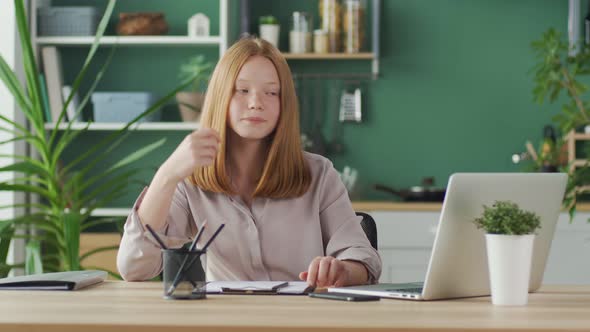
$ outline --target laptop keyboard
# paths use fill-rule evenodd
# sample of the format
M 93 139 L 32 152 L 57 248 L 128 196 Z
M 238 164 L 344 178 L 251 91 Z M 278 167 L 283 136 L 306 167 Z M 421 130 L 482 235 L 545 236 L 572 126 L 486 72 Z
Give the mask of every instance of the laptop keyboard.
M 416 288 L 408 288 L 392 289 L 388 289 L 386 290 L 390 292 L 407 293 L 412 293 L 421 294 L 423 289 L 422 287 L 418 287 Z

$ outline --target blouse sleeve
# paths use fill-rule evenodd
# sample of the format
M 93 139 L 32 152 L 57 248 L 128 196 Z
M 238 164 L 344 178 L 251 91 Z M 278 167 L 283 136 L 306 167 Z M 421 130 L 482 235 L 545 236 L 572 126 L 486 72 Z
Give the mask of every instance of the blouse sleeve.
M 117 268 L 125 281 L 135 281 L 148 280 L 158 275 L 162 270 L 162 255 L 160 246 L 145 227 L 141 221 L 137 212 L 147 190 L 146 186 L 136 201 L 124 226 L 124 230 L 117 257 Z M 185 243 L 190 241 L 190 236 L 196 232 L 196 225 L 189 208 L 186 193 L 181 181 L 176 188 L 164 227 L 160 230 L 155 230 L 159 238 L 165 243 L 168 248 L 179 248 Z
M 335 257 L 340 260 L 353 260 L 361 263 L 367 268 L 369 276 L 369 283 L 376 283 L 381 275 L 382 263 L 379 253 L 372 247 L 363 230 L 360 224 L 361 217 L 356 216 L 349 198 L 348 193 L 337 172 L 333 167 L 331 162 L 328 161 L 322 175 L 320 188 L 322 188 L 320 194 L 320 219 L 322 230 L 322 234 L 326 255 Z

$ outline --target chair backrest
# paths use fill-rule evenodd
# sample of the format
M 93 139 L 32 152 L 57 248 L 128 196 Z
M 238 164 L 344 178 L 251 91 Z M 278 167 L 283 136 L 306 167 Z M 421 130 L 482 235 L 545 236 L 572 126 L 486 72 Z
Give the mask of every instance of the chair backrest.
M 377 229 L 376 224 L 373 218 L 369 214 L 362 212 L 356 212 L 356 215 L 362 217 L 361 226 L 373 248 L 376 250 L 378 249 L 377 234 Z

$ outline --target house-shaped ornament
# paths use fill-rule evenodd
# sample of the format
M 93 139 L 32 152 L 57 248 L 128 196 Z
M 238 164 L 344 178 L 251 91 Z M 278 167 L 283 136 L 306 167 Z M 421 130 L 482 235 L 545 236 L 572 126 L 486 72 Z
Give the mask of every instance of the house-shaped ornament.
M 188 36 L 195 37 L 206 37 L 210 35 L 210 20 L 205 14 L 201 13 L 197 13 L 191 17 L 188 21 Z

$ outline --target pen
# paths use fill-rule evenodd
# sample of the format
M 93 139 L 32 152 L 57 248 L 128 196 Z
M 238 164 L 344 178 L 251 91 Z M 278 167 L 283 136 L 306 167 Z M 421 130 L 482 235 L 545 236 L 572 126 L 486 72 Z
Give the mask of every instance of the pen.
M 207 220 L 205 220 L 202 225 L 194 239 L 193 242 L 190 247 L 189 251 L 192 251 L 196 249 L 196 246 L 199 240 L 203 233 L 203 231 L 207 224 Z
M 199 254 L 198 256 L 194 257 L 188 265 L 186 264 L 188 257 L 187 256 L 181 265 L 167 293 L 169 296 L 173 293 L 179 283 L 182 276 L 185 272 L 185 270 L 189 270 L 192 265 L 200 256 Z M 207 248 L 212 242 L 224 227 L 226 224 L 221 224 L 209 240 L 201 250 L 203 252 L 205 252 Z M 195 242 L 194 240 L 193 243 L 196 247 L 196 241 L 203 232 L 200 231 L 195 238 Z M 191 249 L 193 246 L 191 244 Z M 201 230 L 203 229 L 202 226 Z
M 226 225 L 222 223 L 209 240 L 201 250 L 204 251 L 205 251 L 212 242 L 224 227 Z
M 186 255 L 177 272 L 174 278 L 172 283 L 173 287 L 170 288 L 168 294 L 171 294 L 174 290 L 181 276 L 188 259 L 188 255 Z M 205 228 L 207 224 L 207 220 L 205 220 L 194 239 L 193 240 L 189 248 L 189 252 L 191 252 L 195 250 L 197 243 L 199 239 L 202 235 Z M 194 282 L 192 286 L 195 286 Z

